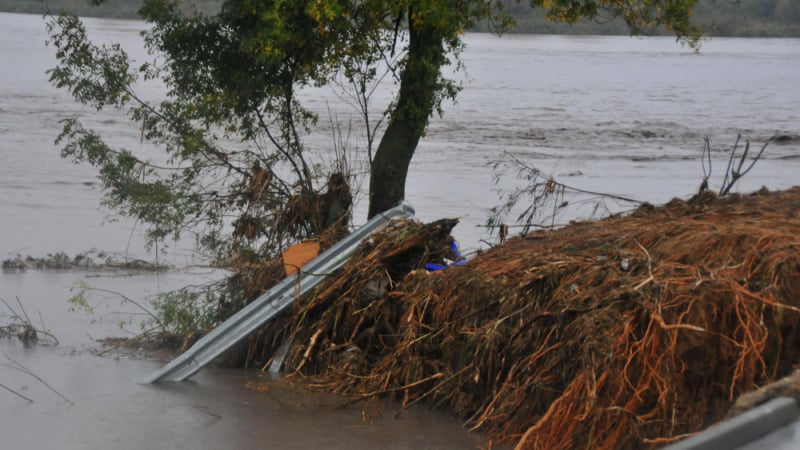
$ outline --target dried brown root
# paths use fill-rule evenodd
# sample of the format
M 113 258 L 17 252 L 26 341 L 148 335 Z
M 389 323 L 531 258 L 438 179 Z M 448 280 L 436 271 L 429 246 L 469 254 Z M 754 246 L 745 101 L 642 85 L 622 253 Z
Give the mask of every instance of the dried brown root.
M 448 257 L 449 229 L 404 222 L 376 236 L 337 275 L 259 336 L 264 348 L 279 345 L 287 335 L 294 338 L 284 361 L 288 372 L 312 381 L 316 388 L 366 398 L 381 396 L 399 399 L 406 406 L 422 401 L 463 418 L 467 427 L 521 449 L 627 449 L 659 446 L 704 428 L 723 418 L 736 397 L 791 373 L 800 355 L 800 187 L 786 191 L 720 198 L 707 193 L 689 202 L 676 200 L 660 208 L 644 208 L 627 217 L 617 217 L 514 238 L 472 259 L 465 265 L 434 272 L 422 269 L 425 263 Z

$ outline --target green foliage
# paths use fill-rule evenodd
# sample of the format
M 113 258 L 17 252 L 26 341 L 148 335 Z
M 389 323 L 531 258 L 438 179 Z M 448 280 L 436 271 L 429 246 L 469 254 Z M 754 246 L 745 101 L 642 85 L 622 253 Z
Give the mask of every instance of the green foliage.
M 109 298 L 118 298 L 121 307 L 129 304 L 134 306 L 139 312 L 121 312 L 117 313 L 121 318 L 118 323 L 121 329 L 138 322 L 140 329 L 145 331 L 144 335 L 157 334 L 180 335 L 209 329 L 220 317 L 215 302 L 218 285 L 186 288 L 156 295 L 150 302 L 152 309 L 118 292 L 93 287 L 82 280 L 72 289 L 76 293 L 68 300 L 70 312 L 80 311 L 90 316 L 95 314 L 96 306 L 92 301 L 92 294 L 102 294 L 105 298 L 96 303 L 106 302 Z
M 719 36 L 800 36 L 800 2 L 793 0 L 697 0 L 692 9 L 691 20 L 707 32 Z M 616 17 L 603 11 L 592 17 L 584 17 L 574 22 L 551 21 L 546 10 L 540 9 L 531 9 L 527 3 L 514 0 L 503 0 L 504 9 L 516 24 L 508 31 L 516 33 L 561 34 L 629 34 L 629 28 L 623 17 Z M 639 32 L 646 34 L 667 34 L 672 32 L 664 27 L 640 28 Z M 486 31 L 488 27 L 479 25 L 477 30 Z
M 48 24 L 48 32 L 55 33 L 52 41 L 56 49 L 56 56 L 62 63 L 50 72 L 51 80 L 57 88 L 69 88 L 77 101 L 86 104 L 91 104 L 99 110 L 106 106 L 124 106 L 129 99 L 128 86 L 137 79 L 130 67 L 127 55 L 118 44 L 99 47 L 92 45 L 88 40 L 85 28 L 77 17 L 63 16 L 59 20 Z M 61 29 L 56 32 L 56 25 Z
M 532 0 L 525 2 L 518 0 L 502 0 L 500 4 L 514 25 L 507 30 L 513 33 L 564 34 L 674 34 L 691 42 L 695 42 L 704 29 L 695 25 L 693 13 L 698 3 L 706 0 L 660 0 L 612 1 L 584 0 L 577 1 L 557 0 Z M 479 24 L 477 29 L 481 31 L 489 30 L 487 26 Z
M 695 6 L 692 16 L 695 23 L 712 27 L 713 34 L 719 36 L 800 36 L 800 2 L 793 0 L 699 0 Z M 629 30 L 623 19 L 611 19 L 601 12 L 597 17 L 590 19 L 584 18 L 575 23 L 552 22 L 548 18 L 545 10 L 530 8 L 529 2 L 516 0 L 504 0 L 502 5 L 506 15 L 489 21 L 477 20 L 471 25 L 481 31 L 492 31 L 499 28 L 515 33 L 562 34 L 628 34 Z M 139 18 L 138 12 L 144 0 L 105 0 L 98 6 L 91 5 L 99 0 L 0 0 L 0 11 L 43 14 L 64 12 L 84 16 L 127 18 Z M 185 13 L 196 11 L 209 15 L 218 13 L 224 0 L 193 0 L 183 2 L 181 10 Z M 669 30 L 653 29 L 647 33 L 664 34 Z M 516 23 L 512 29 L 503 21 Z
M 151 243 L 191 230 L 198 233 L 198 240 L 220 259 L 234 255 L 243 263 L 273 258 L 289 243 L 321 234 L 327 225 L 321 181 L 340 179 L 342 174 L 317 172 L 309 159 L 304 137 L 317 121 L 316 115 L 299 104 L 297 90 L 341 80 L 354 87 L 361 111 L 368 120 L 369 87 L 382 78 L 377 67 L 386 64 L 400 86 L 388 111 L 388 125 L 371 165 L 370 216 L 383 211 L 403 198 L 407 168 L 431 115 L 458 93 L 459 86 L 442 75 L 443 66 L 459 67 L 463 31 L 485 20 L 494 31 L 503 31 L 512 24 L 501 0 L 293 0 L 226 0 L 217 15 L 190 14 L 179 0 L 144 0 L 139 14 L 152 25 L 143 35 L 153 61 L 136 66 L 120 46 L 92 44 L 80 19 L 68 16 L 51 18 L 48 29 L 59 63 L 49 72 L 51 83 L 70 92 L 77 101 L 98 109 L 122 109 L 141 129 L 142 146 L 163 150 L 158 163 L 131 149 L 115 148 L 75 118 L 65 119 L 58 142 L 63 145 L 62 156 L 97 166 L 106 204 L 148 225 L 147 235 Z M 530 7 L 544 10 L 549 20 L 571 23 L 604 15 L 622 18 L 633 33 L 663 26 L 692 43 L 700 32 L 688 19 L 696 0 L 641 0 L 618 2 L 599 0 L 530 0 Z M 164 296 L 156 305 L 159 316 L 179 330 L 201 327 L 210 319 L 212 299 L 183 292 Z M 138 83 L 159 80 L 166 85 L 166 98 L 157 103 L 140 98 L 133 87 Z
M 85 128 L 77 118 L 66 119 L 58 142 L 63 144 L 62 155 L 98 167 L 107 205 L 150 225 L 148 236 L 151 243 L 201 224 L 206 228 L 199 241 L 225 245 L 208 248 L 223 258 L 235 247 L 266 244 L 265 252 L 275 252 L 286 240 L 301 239 L 319 231 L 310 226 L 298 227 L 288 236 L 263 225 L 232 242 L 209 238 L 220 234 L 227 217 L 261 217 L 264 223 L 280 214 L 280 210 L 293 195 L 312 193 L 316 179 L 304 157 L 300 133 L 315 118 L 295 102 L 294 90 L 317 79 L 310 60 L 298 60 L 295 55 L 285 57 L 292 67 L 262 57 L 261 51 L 247 50 L 248 35 L 229 33 L 227 25 L 214 18 L 185 18 L 174 2 L 148 1 L 141 12 L 156 25 L 145 37 L 149 49 L 164 61 L 159 65 L 151 63 L 134 68 L 123 50 L 116 45 L 98 47 L 88 40 L 84 26 L 76 17 L 64 16 L 52 19 L 48 27 L 60 64 L 49 72 L 54 85 L 68 89 L 79 102 L 98 108 L 126 108 L 132 120 L 141 124 L 143 141 L 165 149 L 167 164 L 158 165 L 125 148 L 112 148 L 95 132 Z M 137 81 L 161 78 L 168 86 L 168 98 L 157 105 L 140 99 L 132 88 Z M 279 176 L 285 167 L 293 168 L 294 180 Z M 236 141 L 249 142 L 246 148 L 231 149 Z
M 184 289 L 159 295 L 152 303 L 155 313 L 159 318 L 165 332 L 179 336 L 200 330 L 206 330 L 211 327 L 217 318 L 217 312 L 214 306 L 213 298 L 206 292 L 197 292 Z
M 69 307 L 69 312 L 81 311 L 88 315 L 94 314 L 94 307 L 87 298 L 87 294 L 91 288 L 87 283 L 82 281 L 76 286 L 77 290 L 77 293 L 68 299 Z

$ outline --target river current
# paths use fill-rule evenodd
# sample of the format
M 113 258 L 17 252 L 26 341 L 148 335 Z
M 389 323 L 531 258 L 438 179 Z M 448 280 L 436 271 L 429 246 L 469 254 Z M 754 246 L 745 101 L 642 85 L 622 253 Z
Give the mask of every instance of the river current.
M 658 203 L 694 194 L 703 176 L 701 157 L 704 137 L 710 138 L 716 162 L 711 180 L 712 187 L 721 183 L 728 151 L 739 133 L 758 147 L 775 135 L 795 136 L 784 144 L 771 144 L 762 159 L 738 188 L 745 192 L 762 186 L 777 189 L 795 185 L 800 164 L 800 88 L 800 39 L 747 39 L 715 38 L 705 42 L 699 55 L 670 38 L 571 36 L 537 36 L 468 34 L 462 59 L 465 69 L 454 75 L 464 86 L 455 103 L 444 103 L 444 116 L 434 118 L 412 161 L 406 195 L 423 221 L 457 215 L 463 222 L 454 230 L 463 247 L 474 248 L 489 238 L 483 227 L 490 207 L 500 204 L 491 166 L 506 151 L 570 186 Z M 115 144 L 137 151 L 141 146 L 137 125 L 129 123 L 124 114 L 83 108 L 48 83 L 45 71 L 54 66 L 53 49 L 45 46 L 44 20 L 40 16 L 0 14 L 2 28 L 0 84 L 0 207 L 3 213 L 0 253 L 17 252 L 39 255 L 59 250 L 71 253 L 94 247 L 117 252 L 141 252 L 140 226 L 98 207 L 100 195 L 93 169 L 59 158 L 54 141 L 63 118 L 75 114 Z M 319 126 L 308 140 L 311 150 L 326 153 L 332 140 L 330 115 L 343 127 L 359 123 L 354 110 L 329 89 L 304 92 L 304 105 L 320 114 Z M 138 34 L 144 27 L 143 22 L 91 19 L 86 22 L 92 37 L 102 42 L 119 42 L 139 63 L 147 60 Z M 375 113 L 390 99 L 392 86 L 388 81 L 373 96 Z M 144 86 L 144 97 L 159 99 L 159 86 Z M 364 222 L 365 201 L 358 203 L 355 222 Z M 365 140 L 354 133 L 348 145 L 363 148 Z M 517 182 L 507 176 L 498 187 L 511 188 Z M 173 250 L 182 255 L 191 254 L 191 248 Z M 561 221 L 581 216 L 568 214 Z
M 498 189 L 507 191 L 522 182 L 506 176 L 496 185 L 491 165 L 508 153 L 571 187 L 660 203 L 695 193 L 703 177 L 701 159 L 704 137 L 710 138 L 714 162 L 710 187 L 719 188 L 732 144 L 740 134 L 758 148 L 776 135 L 784 138 L 769 144 L 764 156 L 738 185 L 736 192 L 787 188 L 800 182 L 800 40 L 715 38 L 705 42 L 699 55 L 672 39 L 582 36 L 465 35 L 464 70 L 453 75 L 464 85 L 455 103 L 445 103 L 443 117 L 435 116 L 412 161 L 406 195 L 422 221 L 458 216 L 462 222 L 453 232 L 463 248 L 476 249 L 497 242 L 483 227 L 491 207 L 500 204 Z M 156 366 L 151 361 L 122 361 L 92 356 L 95 339 L 118 331 L 114 299 L 93 298 L 108 311 L 89 317 L 67 311 L 71 288 L 82 282 L 120 292 L 145 304 L 150 295 L 190 283 L 197 283 L 220 277 L 218 272 L 194 267 L 159 275 L 25 272 L 0 273 L 0 297 L 14 304 L 17 297 L 63 338 L 61 347 L 28 349 L 11 342 L 0 342 L 4 354 L 29 365 L 76 402 L 73 408 L 39 387 L 28 391 L 37 402 L 32 406 L 0 391 L 0 409 L 19 415 L 24 436 L 14 441 L 22 447 L 41 448 L 223 448 L 202 437 L 223 436 L 238 449 L 278 435 L 302 449 L 324 441 L 324 434 L 347 428 L 359 415 L 327 416 L 314 407 L 287 410 L 294 425 L 284 423 L 286 413 L 271 417 L 253 416 L 253 394 L 229 387 L 229 383 L 244 383 L 238 376 L 211 371 L 189 386 L 152 389 L 134 384 Z M 0 14 L 0 259 L 23 255 L 43 256 L 60 250 L 71 255 L 91 249 L 153 260 L 155 253 L 142 247 L 141 225 L 101 207 L 95 170 L 60 158 L 54 141 L 64 118 L 75 114 L 118 146 L 142 150 L 138 128 L 120 112 L 99 112 L 76 105 L 68 94 L 49 85 L 45 71 L 55 65 L 54 50 L 46 46 L 45 20 L 41 16 Z M 412 448 L 474 445 L 476 441 L 448 419 L 422 412 L 400 425 L 386 420 L 370 430 L 334 434 L 349 448 Z M 356 123 L 355 112 L 332 91 L 317 89 L 303 92 L 304 105 L 321 115 L 320 126 L 307 140 L 312 151 L 328 155 L 332 132 L 329 116 L 341 124 Z M 90 19 L 85 21 L 93 39 L 118 42 L 140 63 L 146 58 L 139 36 L 144 22 Z M 189 240 L 171 244 L 159 257 L 181 268 L 201 263 Z M 37 384 L 13 371 L 0 370 L 0 382 L 16 389 Z M 595 208 L 582 207 L 560 214 L 558 223 L 587 217 Z M 389 101 L 392 86 L 390 82 L 376 91 L 374 111 Z M 146 98 L 159 99 L 160 86 L 142 86 Z M 277 424 L 260 433 L 252 430 L 256 419 Z M 356 224 L 364 222 L 366 206 L 362 200 L 356 207 Z M 35 432 L 54 424 L 64 438 Z M 16 426 L 4 420 L 3 436 L 13 435 Z M 364 148 L 363 138 L 353 135 L 348 145 Z M 176 438 L 168 422 L 193 438 Z M 119 420 L 130 424 L 125 432 L 113 430 Z M 631 206 L 608 203 L 608 210 L 619 211 Z M 301 437 L 288 438 L 293 425 Z M 129 444 L 144 435 L 145 445 Z

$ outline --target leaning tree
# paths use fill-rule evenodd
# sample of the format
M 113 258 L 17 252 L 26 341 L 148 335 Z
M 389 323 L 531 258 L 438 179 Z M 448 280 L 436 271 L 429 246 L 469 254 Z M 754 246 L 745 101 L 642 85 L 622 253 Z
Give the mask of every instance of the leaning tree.
M 502 8 L 514 0 L 224 0 L 217 15 L 195 14 L 178 0 L 145 0 L 139 14 L 152 26 L 142 34 L 152 60 L 135 66 L 121 46 L 93 44 L 78 17 L 60 16 L 49 21 L 50 41 L 57 51 L 58 65 L 50 71 L 51 82 L 70 91 L 76 100 L 99 109 L 124 109 L 141 130 L 141 142 L 162 157 L 146 157 L 133 150 L 110 145 L 105 138 L 75 118 L 66 119 L 60 137 L 63 156 L 98 167 L 107 205 L 146 224 L 150 243 L 192 228 L 201 230 L 199 241 L 220 256 L 271 258 L 289 243 L 347 227 L 351 203 L 347 171 L 311 159 L 305 138 L 319 117 L 301 104 L 298 94 L 304 88 L 345 82 L 365 118 L 369 153 L 369 217 L 382 212 L 403 200 L 409 165 L 433 113 L 441 110 L 442 102 L 456 97 L 459 85 L 442 74 L 446 65 L 458 65 L 463 33 L 478 21 L 489 21 L 497 32 L 514 25 Z M 620 17 L 634 34 L 660 27 L 673 31 L 678 37 L 695 43 L 699 33 L 689 19 L 696 0 L 529 0 L 530 7 L 545 9 L 549 20 L 567 22 Z M 393 101 L 376 121 L 368 111 L 370 91 L 388 73 L 397 84 Z M 160 80 L 167 89 L 164 100 L 142 99 L 135 87 L 143 80 Z M 374 153 L 370 147 L 374 138 L 378 143 Z

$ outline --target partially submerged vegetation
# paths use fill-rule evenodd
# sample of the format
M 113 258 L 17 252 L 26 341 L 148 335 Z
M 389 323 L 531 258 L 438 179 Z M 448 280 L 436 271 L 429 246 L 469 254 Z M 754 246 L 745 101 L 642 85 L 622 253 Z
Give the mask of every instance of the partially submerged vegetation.
M 25 346 L 42 345 L 51 345 L 56 346 L 60 343 L 55 336 L 45 329 L 43 321 L 40 314 L 41 328 L 35 326 L 19 298 L 16 298 L 16 306 L 0 297 L 0 301 L 5 309 L 0 308 L 0 338 L 19 339 Z M 75 405 L 72 401 L 55 389 L 42 378 L 20 362 L 3 352 L 4 360 L 0 360 L 0 367 L 19 372 L 45 387 L 71 406 Z M 4 380 L 0 379 L 0 388 L 24 400 L 28 403 L 34 403 L 33 399 L 22 393 L 28 389 L 24 385 L 21 390 L 16 390 L 4 384 Z
M 247 363 L 267 367 L 276 347 L 288 342 L 284 369 L 318 388 L 353 395 L 355 399 L 389 396 L 402 400 L 404 407 L 422 401 L 460 416 L 470 429 L 485 431 L 494 439 L 532 449 L 581 448 L 614 449 L 656 447 L 706 427 L 723 418 L 737 396 L 790 373 L 800 356 L 800 187 L 785 191 L 718 197 L 707 190 L 689 201 L 675 200 L 660 208 L 645 204 L 629 216 L 575 224 L 557 230 L 537 232 L 517 238 L 477 256 L 464 265 L 430 273 L 422 267 L 428 261 L 446 256 L 447 236 L 434 236 L 422 225 L 407 221 L 375 237 L 329 283 L 251 341 L 244 354 Z
M 45 329 L 43 321 L 40 315 L 41 327 L 37 328 L 28 314 L 19 298 L 16 298 L 16 306 L 14 306 L 4 299 L 0 297 L 0 302 L 5 306 L 4 310 L 0 311 L 0 338 L 17 338 L 26 345 L 32 345 L 36 344 L 45 345 L 58 345 L 59 341 L 54 335 Z
M 24 256 L 17 254 L 2 261 L 2 269 L 7 272 L 24 271 L 29 269 L 46 270 L 127 270 L 161 272 L 168 270 L 170 266 L 161 262 L 151 262 L 118 254 L 92 250 L 79 253 L 72 257 L 63 252 L 58 252 L 42 257 Z

